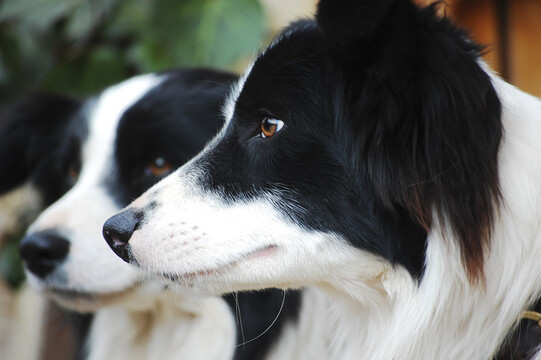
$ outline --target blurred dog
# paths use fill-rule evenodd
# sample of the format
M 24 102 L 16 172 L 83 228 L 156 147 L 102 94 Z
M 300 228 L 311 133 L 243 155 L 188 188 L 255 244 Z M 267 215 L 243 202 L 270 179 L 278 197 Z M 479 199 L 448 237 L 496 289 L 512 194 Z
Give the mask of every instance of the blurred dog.
M 329 321 L 329 359 L 491 359 L 505 342 L 507 334 L 517 326 L 523 312 L 540 298 L 541 288 L 541 102 L 500 80 L 481 60 L 481 48 L 445 18 L 438 17 L 435 6 L 420 8 L 409 0 L 321 0 L 315 21 L 305 20 L 292 24 L 258 57 L 239 82 L 225 109 L 228 124 L 206 150 L 134 201 L 125 211 L 105 222 L 104 235 L 112 249 L 125 260 L 167 280 L 184 290 L 206 295 L 238 290 L 315 285 L 335 302 L 329 314 L 318 313 Z M 536 338 L 527 356 L 539 351 L 539 330 Z
M 26 228 L 36 218 L 40 211 L 49 205 L 63 193 L 62 189 L 58 190 L 59 180 L 50 180 L 51 170 L 50 154 L 53 154 L 57 145 L 48 141 L 52 133 L 63 128 L 63 124 L 77 111 L 81 101 L 75 99 L 52 95 L 35 96 L 30 107 L 22 103 L 3 110 L 0 115 L 0 165 L 3 170 L 0 180 L 0 251 L 5 262 L 2 266 L 2 274 L 9 283 L 2 284 L 0 292 L 0 358 L 21 360 L 73 358 L 76 354 L 91 317 L 63 310 L 43 297 L 38 295 L 24 284 L 20 288 L 17 283 L 20 279 L 13 252 Z M 54 347 L 48 345 L 54 342 Z
M 82 312 L 96 312 L 86 340 L 86 359 L 175 359 L 182 358 L 205 359 L 245 359 L 260 358 L 271 352 L 281 329 L 296 318 L 300 299 L 295 291 L 286 295 L 279 290 L 247 294 L 237 294 L 226 297 L 185 297 L 168 293 L 160 283 L 141 282 L 139 271 L 115 257 L 101 239 L 101 225 L 106 218 L 118 211 L 145 190 L 188 160 L 199 151 L 223 123 L 220 108 L 231 83 L 237 78 L 233 75 L 204 69 L 188 69 L 139 76 L 107 89 L 96 96 L 83 102 L 69 98 L 48 96 L 33 98 L 14 109 L 4 132 L 3 168 L 11 169 L 5 183 L 12 187 L 30 180 L 45 203 L 50 205 L 30 227 L 19 247 L 30 283 L 67 308 Z M 264 332 L 280 312 L 271 332 Z

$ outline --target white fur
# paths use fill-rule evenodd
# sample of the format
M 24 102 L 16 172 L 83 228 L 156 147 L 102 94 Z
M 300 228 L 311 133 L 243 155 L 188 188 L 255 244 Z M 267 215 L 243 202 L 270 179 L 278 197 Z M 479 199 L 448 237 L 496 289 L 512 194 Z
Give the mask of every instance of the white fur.
M 27 183 L 7 193 L 0 196 L 0 246 L 8 235 L 23 228 L 38 215 L 42 201 L 39 193 L 32 184 Z
M 330 303 L 329 298 L 317 288 L 304 288 L 302 291 L 302 298 L 298 322 L 295 326 L 291 324 L 286 327 L 281 335 L 276 347 L 272 350 L 266 358 L 266 360 L 306 360 L 329 359 L 328 345 L 330 341 L 327 333 L 328 325 L 324 316 L 314 316 L 314 314 L 325 313 L 329 311 Z
M 151 282 L 142 283 L 140 272 L 114 255 L 103 240 L 101 230 L 104 221 L 120 210 L 103 187 L 103 180 L 111 170 L 118 121 L 125 110 L 163 80 L 160 76 L 147 75 L 134 78 L 108 89 L 86 108 L 89 119 L 89 131 L 88 138 L 83 147 L 82 167 L 78 181 L 72 189 L 42 213 L 29 229 L 29 233 L 53 230 L 66 237 L 71 243 L 68 259 L 44 280 L 28 273 L 31 283 L 48 294 L 65 307 L 81 311 L 96 311 L 87 347 L 89 360 L 113 359 L 185 359 L 208 360 L 231 359 L 235 343 L 235 320 L 225 301 L 218 297 L 184 298 L 166 291 L 158 284 Z
M 46 300 L 26 285 L 16 291 L 3 288 L 3 284 L 0 284 L 0 307 L 2 314 L 0 321 L 0 359 L 7 360 L 34 360 L 41 359 L 40 353 L 43 337 L 41 333 L 45 320 Z
M 241 91 L 253 67 L 253 62 L 252 64 L 245 70 L 243 74 L 231 89 L 228 95 L 222 108 L 222 112 L 226 122 L 226 126 L 230 122 L 234 114 L 235 106 Z M 226 129 L 225 125 L 222 129 Z
M 82 168 L 76 185 L 60 199 L 44 211 L 30 227 L 28 233 L 53 229 L 71 241 L 69 256 L 66 262 L 44 281 L 29 274 L 30 282 L 39 287 L 44 287 L 48 290 L 67 290 L 93 294 L 107 294 L 125 291 L 136 285 L 139 279 L 139 273 L 130 266 L 118 260 L 109 250 L 102 240 L 101 224 L 118 209 L 101 184 L 110 170 L 117 125 L 122 113 L 149 90 L 160 82 L 160 78 L 153 75 L 147 75 L 134 78 L 106 90 L 89 109 L 89 134 L 82 150 Z M 81 298 L 81 306 L 86 306 L 86 298 Z
M 224 360 L 232 358 L 236 335 L 233 315 L 227 305 L 218 297 L 196 298 L 177 298 L 167 295 L 161 297 L 151 293 L 149 297 L 152 302 L 136 311 L 126 311 L 125 306 L 117 306 L 105 308 L 97 312 L 93 323 L 89 347 L 89 353 L 88 360 L 120 360 L 129 359 L 133 360 L 154 359 L 195 359 Z
M 37 358 L 40 346 L 40 336 L 39 331 L 41 326 L 44 303 L 43 299 L 26 286 L 18 290 L 13 290 L 0 277 L 0 359 L 32 360 Z M 0 248 L 4 245 L 4 241 L 14 233 L 23 229 L 38 215 L 42 202 L 40 194 L 29 182 L 13 190 L 0 196 Z
M 503 204 L 496 219 L 491 248 L 486 254 L 485 271 L 486 285 L 470 282 L 461 261 L 460 251 L 452 234 L 436 222 L 429 236 L 425 277 L 418 285 L 404 268 L 392 266 L 385 260 L 350 246 L 336 234 L 304 230 L 282 215 L 274 204 L 274 196 L 261 196 L 253 200 L 226 202 L 219 193 L 204 192 L 196 182 L 198 171 L 191 162 L 158 184 L 133 203 L 130 207 L 139 208 L 154 200 L 160 205 L 146 212 L 145 224 L 133 234 L 130 244 L 132 253 L 140 265 L 152 273 L 173 275 L 177 277 L 174 281 L 182 290 L 203 294 L 217 294 L 233 290 L 256 289 L 273 286 L 286 288 L 313 285 L 324 291 L 311 296 L 324 296 L 323 303 L 331 303 L 330 311 L 315 311 L 312 315 L 328 325 L 326 334 L 314 335 L 328 339 L 328 359 L 490 359 L 518 320 L 520 315 L 541 292 L 541 106 L 541 102 L 491 75 L 503 105 L 504 138 L 499 155 L 499 167 Z

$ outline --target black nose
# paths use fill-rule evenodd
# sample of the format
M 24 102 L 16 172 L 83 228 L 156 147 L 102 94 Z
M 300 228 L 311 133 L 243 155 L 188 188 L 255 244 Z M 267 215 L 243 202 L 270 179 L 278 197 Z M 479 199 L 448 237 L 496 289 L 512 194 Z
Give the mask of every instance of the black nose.
M 133 233 L 137 228 L 140 222 L 140 217 L 132 210 L 127 210 L 108 219 L 103 226 L 103 235 L 108 244 L 114 252 L 126 262 L 130 262 L 131 259 L 128 241 L 129 241 Z
M 19 245 L 19 252 L 28 270 L 37 276 L 43 278 L 50 273 L 65 260 L 69 251 L 70 244 L 68 240 L 56 233 L 52 232 L 38 232 L 25 236 Z

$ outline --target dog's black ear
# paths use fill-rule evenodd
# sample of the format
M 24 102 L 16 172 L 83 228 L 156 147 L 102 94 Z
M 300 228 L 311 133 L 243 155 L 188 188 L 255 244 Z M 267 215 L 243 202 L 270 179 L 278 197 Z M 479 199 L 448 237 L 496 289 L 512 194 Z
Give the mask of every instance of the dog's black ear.
M 334 41 L 338 44 L 344 45 L 365 38 L 370 39 L 381 25 L 382 26 L 387 15 L 398 2 L 405 2 L 403 0 L 321 0 L 318 4 L 316 19 L 320 27 L 326 36 Z
M 418 10 L 417 6 L 410 0 L 322 0 L 318 3 L 316 20 L 333 59 L 347 72 L 346 76 L 352 76 L 355 81 L 363 81 L 362 76 L 366 67 L 380 61 L 390 61 L 399 62 L 400 53 L 405 51 L 416 52 L 417 48 L 414 32 L 418 26 L 417 19 L 413 16 Z M 395 71 L 402 71 L 396 66 Z
M 436 7 L 419 8 L 408 0 L 322 0 L 319 5 L 318 22 L 329 43 L 329 53 L 342 80 L 343 100 L 339 107 L 348 109 L 348 125 L 357 142 L 352 148 L 352 156 L 361 161 L 356 167 L 365 170 L 383 206 L 398 213 L 403 209 L 428 232 L 436 221 L 453 232 L 461 247 L 464 263 L 472 280 L 481 279 L 483 274 L 484 253 L 488 246 L 494 219 L 500 196 L 498 170 L 498 153 L 503 131 L 500 102 L 490 77 L 480 64 L 481 47 L 468 39 L 467 35 L 444 18 L 437 16 Z
M 2 176 L 0 176 L 0 194 L 8 192 L 32 179 L 33 172 L 39 168 L 41 163 L 62 141 L 61 134 L 66 128 L 67 123 L 80 107 L 81 103 L 78 99 L 60 95 L 45 94 L 30 96 L 12 105 L 3 110 L 0 119 L 0 169 L 2 169 Z

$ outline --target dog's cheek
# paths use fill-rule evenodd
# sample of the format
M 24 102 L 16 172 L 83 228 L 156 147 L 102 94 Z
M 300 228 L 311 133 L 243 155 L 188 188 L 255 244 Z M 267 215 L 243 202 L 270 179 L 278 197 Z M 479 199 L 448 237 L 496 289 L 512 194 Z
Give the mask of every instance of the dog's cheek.
M 155 267 L 154 263 L 160 260 L 157 255 L 158 251 L 157 248 L 161 242 L 158 234 L 155 231 L 151 234 L 148 233 L 149 228 L 148 224 L 144 224 L 133 234 L 129 242 L 129 247 L 128 249 L 130 258 L 131 258 L 130 262 L 144 269 L 150 270 L 150 269 Z

